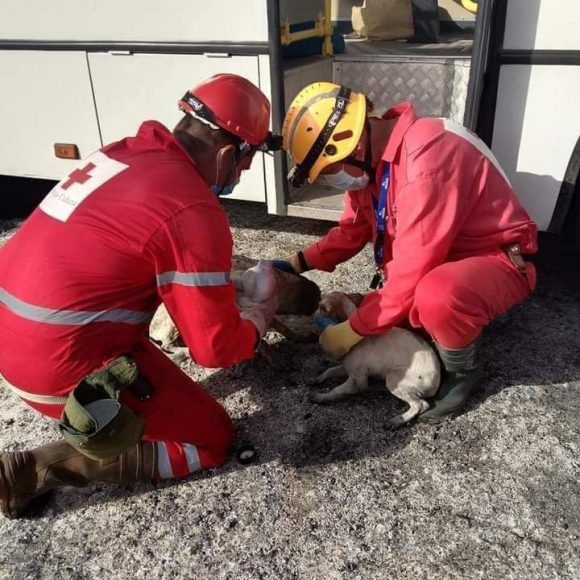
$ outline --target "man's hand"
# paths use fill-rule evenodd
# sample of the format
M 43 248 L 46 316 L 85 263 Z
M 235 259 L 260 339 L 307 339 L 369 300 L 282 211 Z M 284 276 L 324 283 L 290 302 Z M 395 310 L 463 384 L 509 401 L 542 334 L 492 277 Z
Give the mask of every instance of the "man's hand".
M 278 269 L 286 272 L 299 274 L 304 272 L 310 269 L 304 258 L 302 252 L 298 252 L 298 253 L 284 259 L 272 261 L 273 266 Z
M 355 332 L 352 328 L 349 321 L 347 321 L 334 325 L 329 326 L 324 330 L 320 336 L 319 341 L 321 345 L 329 354 L 335 358 L 341 358 L 347 354 L 356 344 L 361 341 L 364 337 Z
M 315 324 L 319 329 L 324 330 L 329 326 L 336 325 L 340 323 L 339 319 L 326 316 L 319 314 L 315 314 L 314 319 Z
M 276 295 L 274 295 L 261 302 L 252 302 L 246 301 L 240 312 L 241 317 L 252 322 L 256 326 L 260 339 L 264 336 L 269 328 L 278 308 L 278 299 Z

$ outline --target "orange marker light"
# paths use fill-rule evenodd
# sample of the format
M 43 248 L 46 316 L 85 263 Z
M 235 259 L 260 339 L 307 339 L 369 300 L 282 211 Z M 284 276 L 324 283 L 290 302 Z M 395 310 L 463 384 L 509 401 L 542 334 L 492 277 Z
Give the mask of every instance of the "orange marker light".
M 54 153 L 57 158 L 68 159 L 80 159 L 78 147 L 74 144 L 54 143 Z

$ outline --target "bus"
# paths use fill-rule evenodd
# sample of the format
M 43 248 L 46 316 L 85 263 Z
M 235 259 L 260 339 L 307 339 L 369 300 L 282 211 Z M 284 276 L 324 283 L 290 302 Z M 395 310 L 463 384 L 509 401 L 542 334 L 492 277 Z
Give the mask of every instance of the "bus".
M 287 106 L 303 87 L 315 81 L 332 81 L 368 95 L 378 111 L 405 100 L 412 101 L 419 115 L 450 118 L 479 134 L 497 156 L 521 200 L 542 231 L 577 233 L 580 217 L 578 186 L 580 169 L 580 108 L 575 101 L 580 93 L 580 11 L 572 10 L 566 0 L 392 0 L 411 4 L 414 28 L 411 38 L 375 41 L 353 34 L 351 14 L 363 2 L 354 0 L 193 0 L 183 3 L 148 0 L 50 0 L 0 1 L 0 129 L 0 200 L 14 199 L 5 185 L 10 177 L 57 180 L 66 176 L 97 148 L 135 132 L 142 121 L 153 117 L 172 128 L 181 115 L 173 104 L 192 86 L 218 72 L 240 73 L 261 88 L 272 101 L 272 130 L 279 133 Z M 297 190 L 286 182 L 290 161 L 283 151 L 256 159 L 250 171 L 246 171 L 232 198 L 264 203 L 272 214 L 337 220 L 342 210 L 342 195 L 316 184 Z

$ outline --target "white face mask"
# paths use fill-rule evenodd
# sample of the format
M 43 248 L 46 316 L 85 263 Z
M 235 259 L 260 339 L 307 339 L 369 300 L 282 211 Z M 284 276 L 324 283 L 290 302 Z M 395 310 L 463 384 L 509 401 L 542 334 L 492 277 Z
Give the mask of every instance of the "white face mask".
M 363 189 L 369 185 L 369 177 L 365 172 L 362 176 L 355 177 L 351 175 L 343 169 L 338 172 L 331 174 L 321 174 L 322 182 L 327 185 L 338 189 L 342 191 Z

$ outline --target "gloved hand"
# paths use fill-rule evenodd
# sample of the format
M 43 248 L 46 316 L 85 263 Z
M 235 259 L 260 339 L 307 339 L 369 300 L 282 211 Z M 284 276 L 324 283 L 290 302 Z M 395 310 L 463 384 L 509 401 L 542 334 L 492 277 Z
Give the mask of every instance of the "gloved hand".
M 339 319 L 321 315 L 317 313 L 314 317 L 314 321 L 317 327 L 323 330 L 330 326 L 335 325 L 340 323 Z
M 278 299 L 275 294 L 261 302 L 251 302 L 248 300 L 244 300 L 244 304 L 240 311 L 240 316 L 245 319 L 251 321 L 257 328 L 260 338 L 264 336 L 271 325 L 272 320 L 278 309 Z
M 284 260 L 276 259 L 278 260 L 273 260 L 272 263 L 273 267 L 279 270 L 290 273 L 297 273 L 294 269 L 291 262 L 289 260 L 291 259 Z
M 335 358 L 340 358 L 347 354 L 356 344 L 361 341 L 364 337 L 355 332 L 352 328 L 348 320 L 338 324 L 328 326 L 322 333 L 319 338 L 319 343 L 329 354 Z
M 310 269 L 307 264 L 301 251 L 298 253 L 284 259 L 272 261 L 273 266 L 278 269 L 286 272 L 299 274 L 304 272 Z

